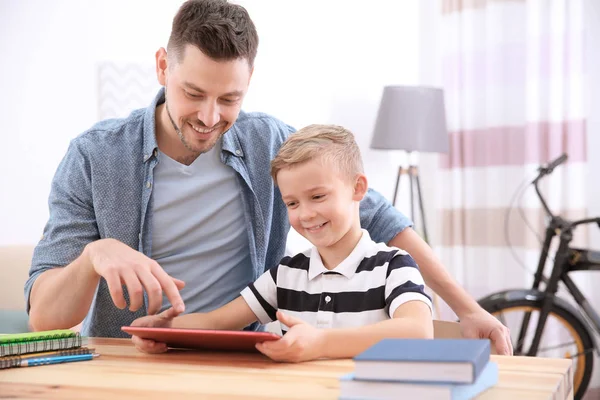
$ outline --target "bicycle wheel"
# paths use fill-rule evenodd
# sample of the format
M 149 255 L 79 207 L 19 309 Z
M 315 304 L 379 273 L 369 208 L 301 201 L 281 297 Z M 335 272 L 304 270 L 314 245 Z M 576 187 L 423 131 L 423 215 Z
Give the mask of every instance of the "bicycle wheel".
M 588 331 L 572 313 L 557 305 L 552 308 L 545 325 L 536 357 L 573 358 L 573 389 L 575 399 L 582 399 L 592 375 L 594 359 L 593 342 Z M 541 308 L 541 302 L 532 300 L 512 300 L 489 306 L 487 310 L 510 329 L 515 355 L 523 355 L 527 355 L 534 336 Z M 523 346 L 520 354 L 516 353 L 518 337 L 526 312 L 531 313 L 526 335 L 523 341 Z

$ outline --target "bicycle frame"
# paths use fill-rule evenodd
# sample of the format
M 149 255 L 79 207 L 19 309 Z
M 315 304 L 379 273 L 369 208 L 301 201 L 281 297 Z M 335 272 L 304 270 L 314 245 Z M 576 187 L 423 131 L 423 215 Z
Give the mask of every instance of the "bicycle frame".
M 579 225 L 593 223 L 600 224 L 600 218 L 594 218 L 571 222 L 552 215 L 540 194 L 544 207 L 552 217 L 546 229 L 545 237 L 532 288 L 539 291 L 541 283 L 547 284 L 544 292 L 546 296 L 541 309 L 535 333 L 531 346 L 527 355 L 535 356 L 538 350 L 542 334 L 548 315 L 551 310 L 558 289 L 558 285 L 561 280 L 578 305 L 580 309 L 588 318 L 587 322 L 595 328 L 596 332 L 600 333 L 600 317 L 568 274 L 574 271 L 600 271 L 600 252 L 584 249 L 571 248 L 569 245 L 573 237 L 573 229 Z M 559 247 L 555 254 L 552 271 L 549 279 L 543 275 L 545 265 L 549 255 L 549 249 L 556 235 L 560 237 Z M 530 313 L 526 313 L 520 330 L 515 351 L 518 355 L 522 351 L 524 339 L 529 325 Z

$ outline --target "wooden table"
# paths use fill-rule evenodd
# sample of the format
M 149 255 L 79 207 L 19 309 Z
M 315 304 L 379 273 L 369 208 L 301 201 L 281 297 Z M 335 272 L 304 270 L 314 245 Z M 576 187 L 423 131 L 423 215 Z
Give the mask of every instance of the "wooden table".
M 291 364 L 276 363 L 259 354 L 234 354 L 184 351 L 171 351 L 167 354 L 149 355 L 138 352 L 128 339 L 109 339 L 91 338 L 89 344 L 101 356 L 91 361 L 35 367 L 0 370 L 0 398 L 23 399 L 166 399 L 172 397 L 179 399 L 336 399 L 339 395 L 338 377 L 353 370 L 353 360 L 330 360 Z M 570 360 L 517 357 L 491 356 L 499 365 L 499 383 L 479 396 L 477 400 L 536 399 L 572 399 L 572 369 Z

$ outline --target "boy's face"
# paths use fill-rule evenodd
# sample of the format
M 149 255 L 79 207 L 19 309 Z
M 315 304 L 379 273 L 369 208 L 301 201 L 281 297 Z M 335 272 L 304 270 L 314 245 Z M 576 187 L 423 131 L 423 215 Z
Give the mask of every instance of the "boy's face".
M 348 177 L 344 177 L 334 168 L 320 160 L 310 160 L 310 161 L 280 170 L 277 175 L 277 182 L 287 209 L 290 223 L 294 229 L 318 248 L 330 247 L 337 244 L 354 229 L 360 230 L 359 211 L 359 203 L 366 190 L 366 178 L 361 174 L 358 179 L 351 181 Z M 356 185 L 357 180 L 364 183 L 365 189 Z
M 252 71 L 246 59 L 239 59 L 228 61 L 216 61 L 205 55 L 194 45 L 186 45 L 180 61 L 174 56 L 168 57 L 162 48 L 157 54 L 157 63 L 159 82 L 166 87 L 166 107 L 171 123 L 184 147 L 195 154 L 201 154 L 210 150 L 221 136 L 233 125 L 237 118 L 245 95 L 247 91 Z

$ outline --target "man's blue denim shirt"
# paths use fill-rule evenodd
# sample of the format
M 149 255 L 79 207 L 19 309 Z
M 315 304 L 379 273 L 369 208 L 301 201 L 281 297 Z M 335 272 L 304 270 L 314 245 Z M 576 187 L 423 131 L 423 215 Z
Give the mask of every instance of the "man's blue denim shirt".
M 28 312 L 30 291 L 36 278 L 47 270 L 68 265 L 78 257 L 89 242 L 104 238 L 114 238 L 151 257 L 151 246 L 153 170 L 157 163 L 157 146 L 155 134 L 155 108 L 165 100 L 162 88 L 148 108 L 133 111 L 127 118 L 101 121 L 72 141 L 54 176 L 49 197 L 49 219 L 44 229 L 43 237 L 35 249 L 28 280 L 25 285 L 25 295 Z M 277 264 L 284 255 L 289 224 L 286 209 L 270 175 L 270 162 L 293 128 L 266 114 L 241 112 L 236 122 L 223 137 L 221 160 L 237 172 L 242 193 L 253 271 L 256 279 L 267 269 Z M 83 323 L 82 335 L 99 337 L 128 337 L 119 329 L 146 314 L 146 305 L 136 312 L 118 309 L 113 303 L 105 280 L 101 279 L 91 307 Z M 361 224 L 376 242 L 387 242 L 412 223 L 377 192 L 370 190 L 361 204 Z M 188 308 L 187 312 L 197 312 Z

